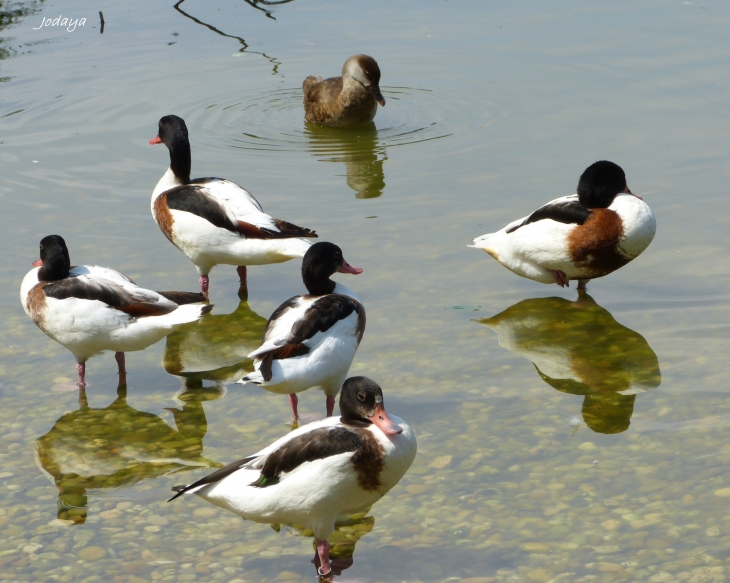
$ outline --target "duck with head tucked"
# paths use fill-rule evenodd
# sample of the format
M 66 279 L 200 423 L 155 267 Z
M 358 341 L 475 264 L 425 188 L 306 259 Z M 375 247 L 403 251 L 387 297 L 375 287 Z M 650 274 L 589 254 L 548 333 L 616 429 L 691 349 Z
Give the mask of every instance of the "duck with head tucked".
M 125 352 L 143 350 L 185 323 L 196 321 L 214 307 L 203 303 L 205 299 L 202 294 L 176 291 L 158 292 L 139 287 L 128 277 L 112 269 L 91 265 L 72 266 L 64 238 L 51 234 L 40 241 L 40 259 L 32 264 L 34 268 L 26 274 L 21 285 L 20 296 L 24 310 L 44 333 L 71 351 L 77 360 L 78 387 L 85 387 L 86 360 L 105 350 L 115 351 L 121 384 L 126 380 Z
M 612 161 L 598 161 L 587 168 L 580 178 L 576 194 L 556 199 L 539 208 L 529 216 L 516 220 L 497 232 L 484 235 L 475 239 L 473 247 L 484 250 L 506 267 L 518 275 L 544 283 L 568 286 L 570 280 L 578 280 L 578 289 L 584 291 L 589 280 L 607 275 L 630 262 L 647 248 L 656 233 L 656 220 L 649 206 L 629 189 L 623 169 Z
M 381 73 L 376 61 L 370 56 L 360 54 L 349 57 L 343 66 L 341 76 L 327 79 L 320 77 L 308 76 L 303 83 L 305 121 L 333 127 L 347 127 L 367 124 L 374 119 L 378 104 L 385 107 L 385 100 L 379 87 Z

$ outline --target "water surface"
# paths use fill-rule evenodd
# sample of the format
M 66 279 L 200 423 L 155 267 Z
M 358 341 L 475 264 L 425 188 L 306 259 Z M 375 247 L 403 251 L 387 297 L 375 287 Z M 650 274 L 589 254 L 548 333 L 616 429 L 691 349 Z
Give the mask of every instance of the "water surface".
M 251 366 L 244 357 L 276 305 L 302 290 L 297 262 L 249 269 L 248 298 L 239 298 L 236 271 L 223 265 L 211 271 L 212 315 L 144 351 L 129 354 L 127 387 L 119 387 L 111 354 L 89 360 L 85 395 L 73 389 L 73 356 L 40 332 L 21 310 L 17 290 L 45 234 L 64 235 L 74 262 L 113 266 L 152 289 L 196 290 L 198 277 L 191 263 L 162 236 L 150 216 L 148 196 L 168 164 L 167 151 L 147 145 L 162 114 L 180 114 L 190 127 L 194 176 L 225 176 L 252 191 L 271 215 L 313 228 L 342 247 L 349 262 L 366 269 L 360 277 L 337 276 L 364 300 L 368 327 L 350 372 L 369 375 L 383 386 L 388 410 L 408 420 L 419 438 L 419 453 L 409 474 L 367 515 L 339 528 L 341 581 L 723 581 L 730 566 L 730 475 L 730 382 L 726 352 L 730 335 L 727 201 L 730 79 L 726 73 L 730 8 L 722 2 L 498 3 L 460 1 L 342 3 L 190 1 L 178 5 L 47 0 L 14 4 L 23 12 L 1 21 L 0 184 L 4 342 L 0 349 L 0 562 L 3 577 L 19 581 L 297 581 L 315 578 L 311 533 L 250 523 L 193 497 L 167 504 L 171 486 L 191 481 L 278 438 L 291 426 L 286 398 L 228 382 Z M 558 196 L 572 193 L 582 169 L 601 158 L 624 166 L 632 191 L 642 194 L 657 216 L 658 236 L 644 254 L 617 273 L 589 284 L 591 304 L 580 304 L 577 293 L 521 279 L 466 244 Z M 369 128 L 337 133 L 306 125 L 299 104 L 300 83 L 309 74 L 336 76 L 348 55 L 371 53 L 380 63 L 386 105 Z M 299 395 L 305 422 L 324 415 L 320 393 Z M 88 19 L 83 28 L 35 27 L 59 15 Z M 499 324 L 519 330 L 517 350 L 491 329 Z M 107 22 L 100 35 L 98 10 Z

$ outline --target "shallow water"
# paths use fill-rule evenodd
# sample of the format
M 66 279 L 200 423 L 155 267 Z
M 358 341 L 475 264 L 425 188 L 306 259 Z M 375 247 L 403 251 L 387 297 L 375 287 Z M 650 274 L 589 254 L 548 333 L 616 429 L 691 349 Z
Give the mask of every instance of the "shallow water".
M 361 296 L 368 312 L 367 330 L 350 372 L 370 376 L 383 386 L 388 410 L 408 420 L 419 438 L 419 455 L 405 477 L 372 511 L 336 532 L 343 581 L 724 581 L 729 570 L 730 414 L 727 344 L 730 337 L 727 191 L 730 79 L 726 74 L 728 6 L 720 2 L 511 3 L 459 2 L 279 3 L 187 0 L 181 4 L 88 2 L 30 2 L 0 34 L 0 190 L 4 342 L 0 350 L 0 579 L 19 581 L 314 581 L 312 537 L 295 528 L 251 524 L 193 497 L 167 504 L 171 486 L 191 481 L 282 436 L 289 428 L 287 398 L 229 383 L 252 365 L 245 358 L 275 306 L 302 290 L 296 262 L 250 269 L 248 298 L 238 298 L 236 271 L 223 265 L 211 272 L 212 315 L 144 351 L 127 354 L 128 386 L 119 388 L 111 354 L 89 360 L 85 395 L 73 389 L 73 357 L 37 329 L 21 310 L 17 289 L 45 234 L 63 234 L 75 262 L 115 266 L 147 288 L 196 290 L 198 276 L 189 261 L 163 238 L 149 214 L 149 195 L 168 162 L 166 150 L 149 146 L 160 116 L 175 112 L 187 121 L 192 140 L 194 176 L 220 175 L 246 186 L 272 215 L 313 229 L 342 247 L 349 262 L 366 270 L 358 278 L 337 277 Z M 558 196 L 572 193 L 583 168 L 600 158 L 623 165 L 632 191 L 642 194 L 657 216 L 658 234 L 644 254 L 615 274 L 589 283 L 589 297 L 520 279 L 466 244 Z M 379 61 L 386 104 L 370 128 L 334 133 L 304 124 L 298 91 L 306 75 L 336 76 L 347 55 L 369 53 Z M 322 394 L 300 394 L 300 408 L 307 422 L 324 415 Z M 72 32 L 57 27 L 33 28 L 58 15 L 88 20 Z M 98 10 L 107 22 L 100 35 Z

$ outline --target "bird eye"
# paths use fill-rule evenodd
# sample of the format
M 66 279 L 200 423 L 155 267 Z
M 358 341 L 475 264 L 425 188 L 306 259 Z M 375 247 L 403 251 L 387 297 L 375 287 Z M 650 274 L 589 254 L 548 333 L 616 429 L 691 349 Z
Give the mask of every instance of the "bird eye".
M 364 393 L 358 393 L 357 396 L 358 400 L 362 402 L 364 402 L 366 398 Z
M 334 257 L 339 259 L 341 256 L 340 252 L 335 252 Z

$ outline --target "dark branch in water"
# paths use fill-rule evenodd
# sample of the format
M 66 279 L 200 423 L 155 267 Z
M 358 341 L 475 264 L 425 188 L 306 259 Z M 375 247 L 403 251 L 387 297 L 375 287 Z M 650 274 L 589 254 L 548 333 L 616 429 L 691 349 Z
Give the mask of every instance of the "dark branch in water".
M 274 20 L 276 20 L 272 13 L 264 8 L 262 8 L 257 4 L 261 4 L 267 6 L 275 6 L 281 4 L 287 3 L 293 1 L 291 0 L 243 0 L 248 4 L 253 7 L 264 12 L 266 16 Z
M 99 11 L 100 20 L 101 24 L 100 30 L 100 34 L 103 34 L 104 30 L 105 21 L 103 15 L 102 11 Z
M 241 43 L 242 47 L 239 52 L 258 54 L 262 55 L 265 58 L 273 65 L 272 70 L 272 74 L 278 74 L 278 67 L 282 64 L 275 58 L 269 56 L 262 52 L 249 50 L 249 45 L 243 38 L 225 33 L 211 25 L 204 22 L 183 11 L 179 6 L 186 0 L 179 0 L 174 6 L 175 9 L 184 16 L 205 27 L 222 36 L 238 40 Z M 258 8 L 248 0 L 244 1 L 257 8 Z M 282 3 L 292 1 L 290 0 L 282 0 Z M 254 3 L 262 0 L 252 0 Z

